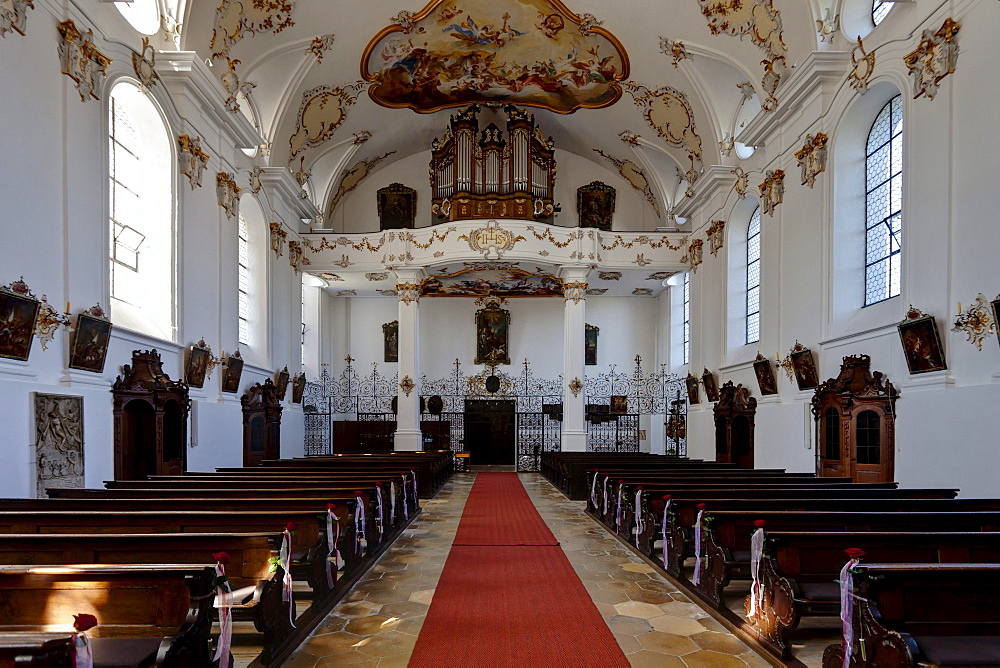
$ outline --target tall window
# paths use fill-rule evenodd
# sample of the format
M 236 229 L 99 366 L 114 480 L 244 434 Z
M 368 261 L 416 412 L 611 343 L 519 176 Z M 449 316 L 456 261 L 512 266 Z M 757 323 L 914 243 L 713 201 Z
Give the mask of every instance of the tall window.
M 870 305 L 899 295 L 901 280 L 901 224 L 903 145 L 902 97 L 897 95 L 885 105 L 878 115 L 868 136 L 866 152 L 866 261 L 865 306 Z
M 171 142 L 163 119 L 147 94 L 131 83 L 121 82 L 112 89 L 109 105 L 109 198 L 111 314 L 116 325 L 167 340 L 174 339 L 173 268 L 174 263 Z
M 893 7 L 893 0 L 873 0 L 872 9 L 872 18 L 875 25 L 879 25 Z
M 238 227 L 238 308 L 239 330 L 239 343 L 248 346 L 250 342 L 249 331 L 249 319 L 250 301 L 249 296 L 250 284 L 248 232 L 246 220 L 242 212 L 240 212 Z
M 683 292 L 683 364 L 688 364 L 690 357 L 690 272 L 684 273 Z
M 759 342 L 760 295 L 761 211 L 759 206 L 754 212 L 748 227 L 747 236 L 746 281 L 746 344 Z

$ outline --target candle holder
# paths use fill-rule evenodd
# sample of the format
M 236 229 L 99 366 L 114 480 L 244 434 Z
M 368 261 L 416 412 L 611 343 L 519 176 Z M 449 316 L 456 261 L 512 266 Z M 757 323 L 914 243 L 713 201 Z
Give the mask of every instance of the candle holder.
M 990 313 L 990 305 L 983 293 L 979 293 L 974 303 L 963 312 L 959 304 L 959 314 L 951 331 L 966 334 L 968 342 L 976 346 L 981 352 L 983 340 L 988 336 L 997 332 L 996 323 Z

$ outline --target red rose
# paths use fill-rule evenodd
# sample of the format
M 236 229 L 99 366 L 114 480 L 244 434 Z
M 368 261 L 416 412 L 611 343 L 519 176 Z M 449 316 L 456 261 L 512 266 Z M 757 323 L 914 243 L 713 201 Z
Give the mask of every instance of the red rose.
M 356 497 L 360 497 L 362 496 L 362 492 L 360 491 L 355 491 L 354 493 Z
M 623 479 L 619 479 L 618 482 L 619 485 L 621 485 L 625 482 L 624 481 Z
M 867 554 L 864 550 L 857 548 L 849 548 L 844 551 L 851 559 L 859 559 L 865 556 Z
M 764 520 L 755 520 L 754 522 L 754 526 L 759 529 L 763 529 L 766 525 L 766 521 Z
M 223 551 L 218 553 L 212 553 L 212 558 L 222 565 L 226 565 L 231 564 L 232 558 L 227 552 Z
M 376 487 L 380 487 L 379 488 L 383 486 L 382 483 L 383 482 L 376 482 Z
M 643 486 L 642 485 L 638 485 L 636 488 L 638 492 L 639 491 L 643 490 Z
M 98 625 L 98 619 L 93 615 L 84 613 L 82 614 L 74 615 L 74 623 L 73 625 L 77 632 L 84 632 Z
M 328 503 L 327 506 L 328 510 L 333 511 L 335 511 L 337 506 L 333 503 Z
M 286 525 L 286 530 L 291 532 L 296 530 L 298 525 L 294 522 L 288 522 Z
M 708 506 L 704 503 L 700 503 L 697 505 L 697 509 L 700 510 L 705 510 L 707 507 Z
M 662 498 L 663 501 L 667 501 L 671 499 L 672 498 L 670 494 L 666 494 L 668 495 L 664 495 Z

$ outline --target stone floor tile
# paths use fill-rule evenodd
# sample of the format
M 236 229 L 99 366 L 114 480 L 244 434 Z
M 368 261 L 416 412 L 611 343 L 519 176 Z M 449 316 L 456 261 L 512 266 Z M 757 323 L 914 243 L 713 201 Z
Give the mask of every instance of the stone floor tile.
M 662 653 L 675 656 L 682 656 L 698 650 L 698 648 L 688 637 L 655 631 L 635 637 L 643 649 Z
M 705 634 L 705 627 L 697 620 L 671 615 L 663 615 L 663 616 L 652 618 L 648 620 L 652 627 L 657 631 L 669 633 L 677 635 L 690 636 L 697 634 Z M 708 647 L 702 646 L 703 648 L 712 649 Z
M 616 612 L 621 615 L 646 619 L 660 616 L 664 614 L 660 607 L 655 605 L 634 601 L 627 602 L 615 605 Z
M 627 655 L 631 668 L 684 668 L 685 664 L 682 660 L 674 656 L 670 656 L 655 652 L 645 650 Z
M 684 662 L 691 668 L 745 668 L 747 664 L 743 660 L 738 657 L 718 652 L 706 650 L 701 650 L 684 656 Z

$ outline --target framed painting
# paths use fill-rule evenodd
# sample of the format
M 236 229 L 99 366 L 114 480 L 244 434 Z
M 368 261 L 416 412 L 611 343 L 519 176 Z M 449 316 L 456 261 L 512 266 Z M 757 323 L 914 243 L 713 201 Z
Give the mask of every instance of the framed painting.
M 382 325 L 384 341 L 384 362 L 398 363 L 398 341 L 399 325 L 398 320 L 388 323 Z
M 594 228 L 604 231 L 612 231 L 612 222 L 616 201 L 616 189 L 600 181 L 595 181 L 577 189 L 577 207 L 580 227 Z
M 221 391 L 225 393 L 238 393 L 244 362 L 237 352 L 229 356 L 226 361 L 224 371 L 222 375 L 222 386 Z
M 1000 324 L 1000 303 L 1000 295 L 996 299 L 991 302 L 991 306 L 994 323 Z M 1000 326 L 997 326 L 996 329 L 998 340 L 1000 340 Z
M 907 365 L 910 374 L 917 374 L 943 370 L 947 368 L 943 349 L 934 317 L 923 313 L 916 309 L 911 309 L 908 313 L 906 319 L 897 326 Z
M 599 332 L 599 328 L 586 323 L 585 328 L 585 365 L 597 365 L 597 347 Z
M 283 401 L 285 398 L 290 379 L 290 375 L 286 365 L 281 371 L 276 372 L 274 380 L 274 383 L 276 387 L 276 395 L 279 401 Z
M 292 385 L 292 403 L 297 404 L 301 404 L 306 386 L 306 377 L 304 372 L 296 375 Z
M 810 349 L 794 350 L 790 355 L 791 361 L 796 382 L 799 390 L 806 390 L 815 388 L 819 385 L 818 376 L 814 359 Z
M 498 302 L 490 301 L 485 308 L 479 309 L 476 313 L 476 349 L 475 364 L 504 365 L 510 365 L 509 347 L 510 311 L 501 308 Z
M 628 413 L 628 397 L 624 395 L 612 395 L 610 398 L 610 413 L 618 415 L 624 415 Z
M 196 344 L 189 348 L 185 369 L 185 375 L 187 384 L 191 387 L 203 388 L 208 370 L 208 365 L 211 358 L 211 353 L 210 349 Z
M 717 402 L 720 398 L 720 394 L 714 375 L 706 369 L 703 370 L 702 382 L 705 388 L 706 398 L 711 402 Z
M 753 364 L 753 368 L 758 382 L 759 389 L 762 395 L 770 395 L 777 394 L 778 390 L 771 361 L 759 355 L 757 359 Z
M 380 230 L 397 229 L 413 229 L 415 224 L 416 204 L 417 191 L 399 183 L 393 183 L 377 191 L 377 209 L 380 221 Z
M 78 369 L 99 373 L 103 372 L 108 351 L 112 324 L 109 320 L 84 313 L 80 313 L 77 318 L 70 345 L 69 368 Z
M 28 360 L 34 336 L 35 327 L 40 307 L 40 301 L 0 289 L 0 357 L 25 361 Z
M 689 373 L 685 381 L 688 397 L 689 404 L 700 404 L 700 396 L 699 392 L 698 379 Z

